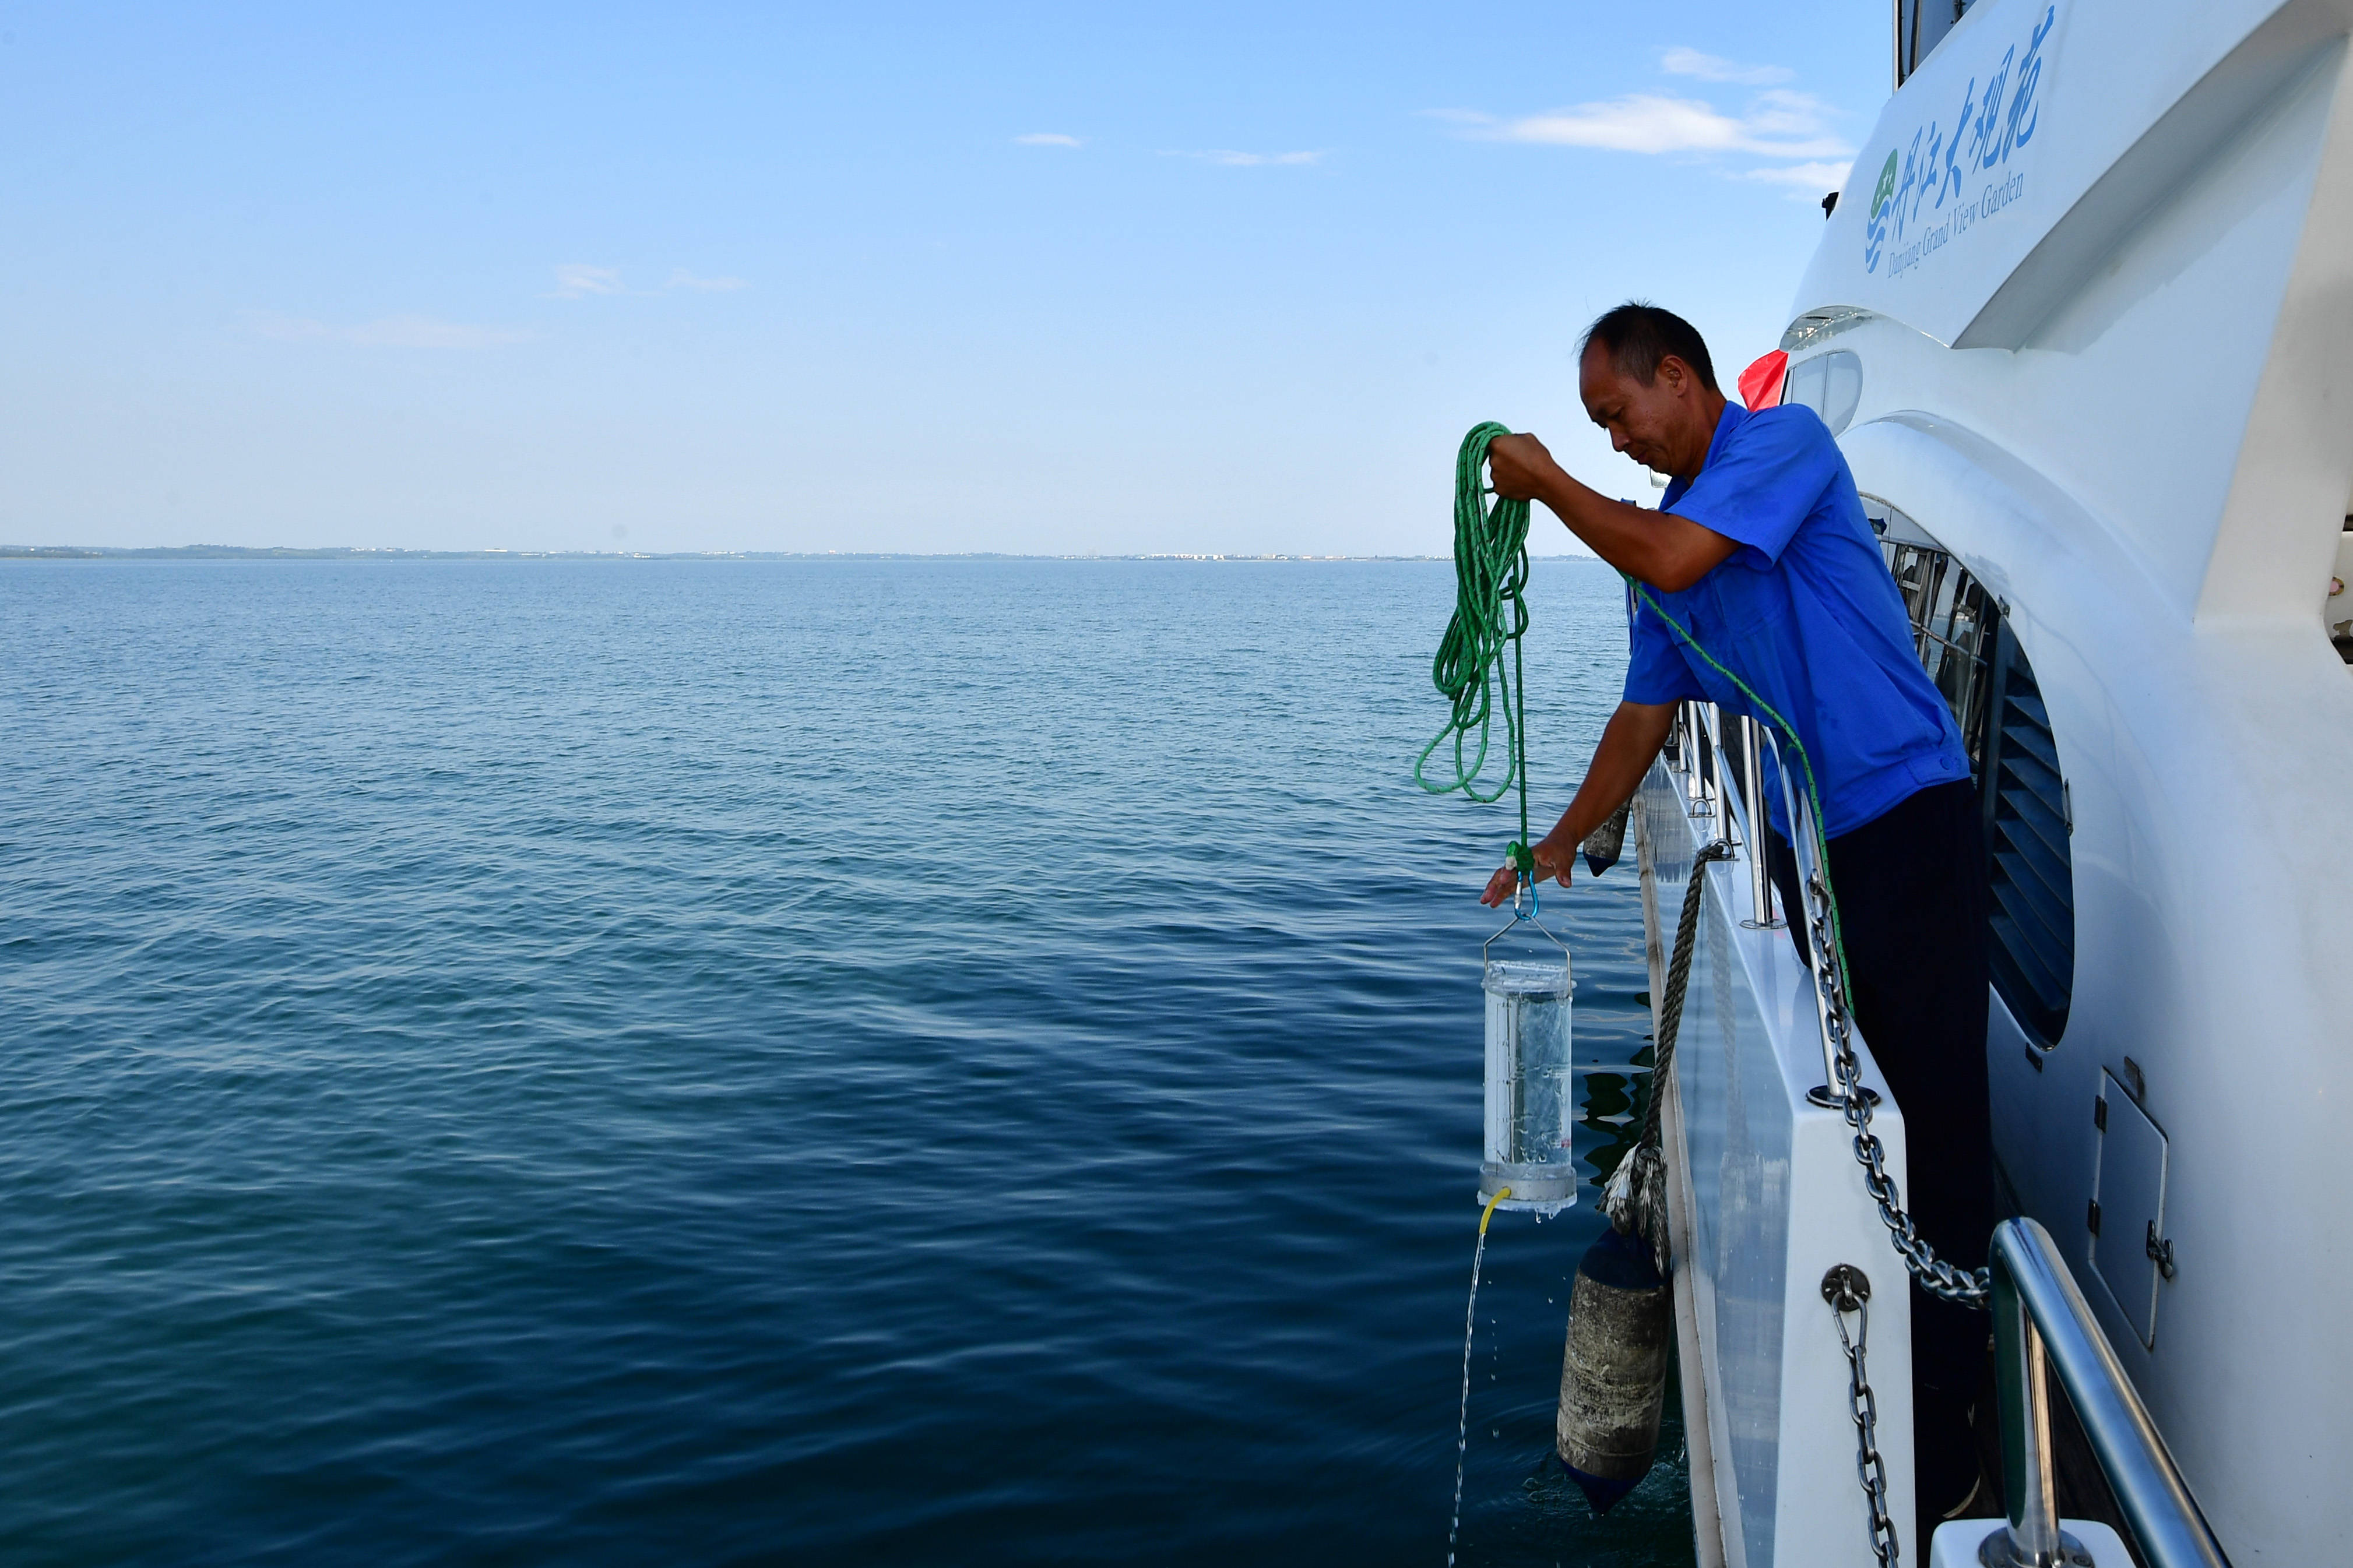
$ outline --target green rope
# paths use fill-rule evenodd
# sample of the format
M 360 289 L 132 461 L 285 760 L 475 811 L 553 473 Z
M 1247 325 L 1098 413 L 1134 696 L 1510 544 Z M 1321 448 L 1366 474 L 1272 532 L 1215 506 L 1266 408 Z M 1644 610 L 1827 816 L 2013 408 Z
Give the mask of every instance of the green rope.
M 1414 780 L 1432 795 L 1459 791 L 1474 801 L 1490 804 L 1517 784 L 1521 837 L 1508 851 L 1514 868 L 1533 880 L 1534 862 L 1529 842 L 1522 638 L 1530 622 L 1523 596 L 1530 571 L 1525 543 L 1531 512 L 1528 501 L 1501 499 L 1487 506 L 1484 470 L 1490 443 L 1511 431 L 1490 421 L 1470 430 L 1458 453 L 1454 497 L 1454 560 L 1457 576 L 1457 603 L 1432 665 L 1433 684 L 1453 705 L 1449 723 L 1420 752 L 1414 767 Z M 1506 726 L 1503 775 L 1486 794 L 1478 785 L 1489 760 L 1492 721 L 1500 708 Z M 1452 738 L 1453 778 L 1434 784 L 1424 772 L 1430 756 Z M 1465 757 L 1466 742 L 1476 730 L 1476 752 Z M 1500 660 L 1507 642 L 1513 655 L 1508 671 Z
M 1691 631 L 1665 610 L 1641 582 L 1621 571 L 1621 575 L 1641 602 L 1654 611 L 1679 639 L 1739 690 L 1757 714 L 1781 733 L 1801 763 L 1810 806 L 1826 845 L 1829 829 L 1811 759 L 1793 726 L 1739 676 L 1714 657 Z M 1826 853 L 1820 856 L 1818 868 L 1830 913 L 1829 933 L 1843 994 L 1850 999 L 1854 994 L 1843 943 L 1840 912 Z M 1769 817 L 1760 800 L 1757 807 L 1760 822 Z M 1791 837 L 1795 838 L 1796 824 L 1791 823 Z

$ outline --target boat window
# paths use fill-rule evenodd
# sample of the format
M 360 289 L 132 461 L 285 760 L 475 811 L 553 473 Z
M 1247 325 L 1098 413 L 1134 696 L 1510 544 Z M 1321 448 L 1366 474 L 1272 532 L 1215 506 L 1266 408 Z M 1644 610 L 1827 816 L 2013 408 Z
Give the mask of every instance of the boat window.
M 2353 666 L 2353 514 L 2345 518 L 2345 527 L 2338 539 L 2323 616 L 2333 645 L 2345 662 Z
M 1824 353 L 1799 362 L 1788 368 L 1784 384 L 1783 403 L 1801 403 L 1814 409 L 1835 437 L 1848 427 L 1859 405 L 1862 381 L 1862 362 L 1856 353 L 1842 350 Z
M 1979 584 L 1946 551 L 1922 540 L 1890 539 L 1883 532 L 1882 549 L 1906 604 L 1921 662 L 1953 710 L 1969 751 L 1973 770 L 1980 766 L 1997 609 Z
M 2063 1034 L 2073 993 L 2073 942 L 2070 805 L 2051 723 L 2030 663 L 1996 601 L 1953 556 L 1903 511 L 1866 496 L 1864 507 L 1905 602 L 1924 667 L 1954 711 L 1968 750 L 1984 816 L 1991 897 L 1989 960 L 1994 986 L 2031 1039 L 2048 1050 Z
M 1895 84 L 1899 89 L 1968 10 L 1974 0 L 1899 0 L 1895 8 Z

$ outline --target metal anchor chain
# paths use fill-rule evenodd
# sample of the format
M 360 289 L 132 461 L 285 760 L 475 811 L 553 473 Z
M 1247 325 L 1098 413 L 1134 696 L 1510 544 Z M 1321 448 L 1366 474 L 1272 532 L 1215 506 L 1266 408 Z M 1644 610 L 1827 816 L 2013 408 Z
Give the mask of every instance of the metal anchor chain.
M 1871 1131 L 1873 1096 L 1862 1086 L 1860 1064 L 1852 1042 L 1852 1022 L 1843 989 L 1842 966 L 1827 957 L 1839 952 L 1831 928 L 1830 894 L 1819 875 L 1807 878 L 1810 931 L 1821 1024 L 1831 1047 L 1832 1094 L 1853 1133 L 1853 1151 L 1894 1247 L 1920 1287 L 1937 1298 L 1980 1310 L 1989 1308 L 1989 1269 L 1965 1270 L 1937 1258 L 1902 1204 L 1899 1189 L 1885 1167 L 1883 1144 Z
M 1857 1431 L 1857 1471 L 1869 1510 L 1868 1530 L 1873 1551 L 1881 1568 L 1893 1568 L 1900 1556 L 1900 1545 L 1889 1510 L 1885 1466 L 1875 1443 L 1876 1404 L 1866 1369 L 1870 1280 L 1862 1271 L 1846 1263 L 1833 1266 L 1822 1278 L 1821 1292 L 1832 1310 L 1835 1325 L 1850 1368 L 1851 1415 Z M 1847 1331 L 1846 1314 L 1854 1313 L 1858 1323 L 1852 1338 Z

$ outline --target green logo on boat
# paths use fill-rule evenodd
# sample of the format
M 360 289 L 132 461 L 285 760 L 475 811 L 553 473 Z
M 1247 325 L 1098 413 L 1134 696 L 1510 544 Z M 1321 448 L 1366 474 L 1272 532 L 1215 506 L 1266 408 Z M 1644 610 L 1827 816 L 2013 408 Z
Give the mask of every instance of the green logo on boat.
M 1868 210 L 1870 217 L 1876 219 L 1886 207 L 1894 192 L 1897 177 L 1898 157 L 1894 151 L 1891 150 L 1879 177 L 1872 203 Z

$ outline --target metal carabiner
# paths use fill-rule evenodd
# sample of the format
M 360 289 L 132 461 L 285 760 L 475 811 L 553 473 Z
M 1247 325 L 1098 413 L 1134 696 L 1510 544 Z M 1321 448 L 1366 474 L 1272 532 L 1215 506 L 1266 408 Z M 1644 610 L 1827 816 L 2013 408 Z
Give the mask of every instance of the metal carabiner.
M 1513 906 L 1515 917 L 1534 920 L 1540 910 L 1540 897 L 1537 890 L 1535 863 L 1532 849 L 1515 839 L 1508 846 L 1506 858 L 1515 875 Z M 1522 916 L 1519 901 L 1524 891 L 1528 899 L 1528 910 Z

